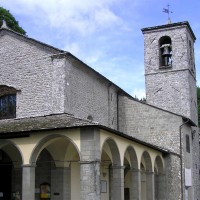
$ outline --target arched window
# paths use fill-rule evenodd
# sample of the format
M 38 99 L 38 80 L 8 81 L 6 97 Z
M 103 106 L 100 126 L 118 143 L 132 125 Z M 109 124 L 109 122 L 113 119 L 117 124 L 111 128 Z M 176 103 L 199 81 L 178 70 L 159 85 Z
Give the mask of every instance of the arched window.
M 14 88 L 6 86 L 0 86 L 0 120 L 3 119 L 15 118 L 16 116 L 16 90 Z
M 168 36 L 163 36 L 165 37 L 161 37 L 159 41 L 160 55 L 160 68 L 164 67 L 164 68 L 168 67 L 172 67 L 172 47 L 171 38 Z

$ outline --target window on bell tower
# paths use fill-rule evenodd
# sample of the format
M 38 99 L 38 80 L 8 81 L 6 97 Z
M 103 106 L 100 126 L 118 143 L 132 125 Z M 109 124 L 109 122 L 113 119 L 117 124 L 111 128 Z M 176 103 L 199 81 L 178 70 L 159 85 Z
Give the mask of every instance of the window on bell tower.
M 168 36 L 163 36 L 165 37 L 161 37 L 159 41 L 160 55 L 160 68 L 165 68 L 172 67 L 172 47 L 171 38 Z

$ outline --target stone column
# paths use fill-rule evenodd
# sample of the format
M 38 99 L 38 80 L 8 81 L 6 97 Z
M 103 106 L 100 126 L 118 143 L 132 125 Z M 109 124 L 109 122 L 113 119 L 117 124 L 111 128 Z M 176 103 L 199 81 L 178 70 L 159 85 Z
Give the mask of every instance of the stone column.
M 89 127 L 83 127 L 85 128 L 81 128 L 80 132 L 81 144 L 81 158 L 80 165 L 81 195 L 81 200 L 100 200 L 100 161 L 101 157 L 100 152 L 100 133 L 99 128 Z
M 87 162 L 81 161 L 80 163 L 80 167 L 81 185 L 81 200 L 100 200 L 100 161 L 95 161 Z
M 155 187 L 154 183 L 155 185 L 154 177 L 154 173 L 152 172 L 146 172 L 146 193 L 147 191 L 146 195 L 147 193 L 146 197 L 148 197 L 145 199 L 150 200 L 154 200 L 155 198 Z
M 124 166 L 112 166 L 110 170 L 110 183 L 111 185 L 110 192 L 111 190 L 110 195 L 110 199 L 113 200 L 124 200 Z
M 157 195 L 158 193 L 158 198 L 157 199 L 161 200 L 165 200 L 166 198 L 165 199 L 166 193 L 165 195 L 166 191 L 165 176 L 165 174 L 159 174 L 157 178 L 158 178 L 158 191 Z
M 130 200 L 141 200 L 141 173 L 139 169 L 133 169 L 129 170 L 131 171 L 131 181 L 130 196 Z
M 37 166 L 33 165 L 23 165 L 22 168 L 22 200 L 35 200 L 35 167 Z

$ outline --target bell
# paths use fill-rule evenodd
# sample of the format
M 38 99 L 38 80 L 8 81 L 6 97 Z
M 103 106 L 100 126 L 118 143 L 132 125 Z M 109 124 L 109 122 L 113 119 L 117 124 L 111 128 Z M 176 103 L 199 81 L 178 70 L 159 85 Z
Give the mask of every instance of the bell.
M 170 55 L 170 50 L 169 46 L 164 46 L 162 55 Z
M 162 51 L 162 65 L 164 66 L 168 66 L 172 64 L 172 62 L 171 55 L 172 57 L 171 49 L 171 45 L 169 44 L 164 44 L 160 47 Z

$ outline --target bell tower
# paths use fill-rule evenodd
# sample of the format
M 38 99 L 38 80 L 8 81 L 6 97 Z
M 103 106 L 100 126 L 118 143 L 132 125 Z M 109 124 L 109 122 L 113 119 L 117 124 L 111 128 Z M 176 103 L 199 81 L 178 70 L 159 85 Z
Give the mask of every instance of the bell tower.
M 152 27 L 142 29 L 144 37 L 145 82 L 146 90 L 146 95 L 147 103 L 155 106 L 186 117 L 190 119 L 197 124 L 197 107 L 196 84 L 196 74 L 194 58 L 194 43 L 196 38 L 188 22 L 178 22 L 180 23 L 175 23 Z

